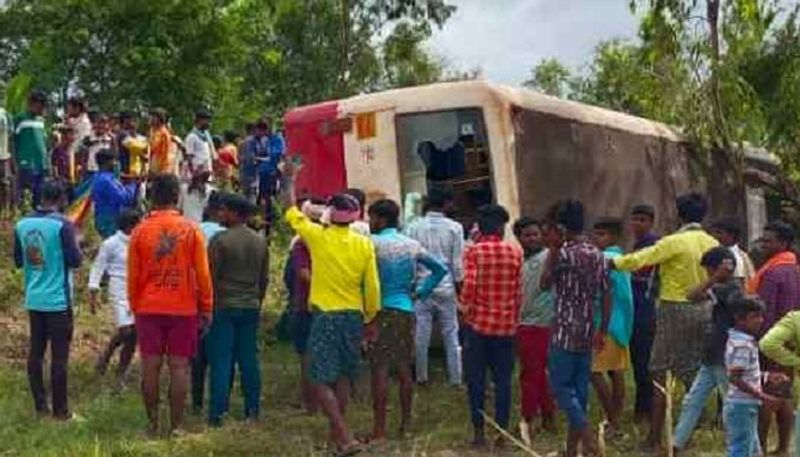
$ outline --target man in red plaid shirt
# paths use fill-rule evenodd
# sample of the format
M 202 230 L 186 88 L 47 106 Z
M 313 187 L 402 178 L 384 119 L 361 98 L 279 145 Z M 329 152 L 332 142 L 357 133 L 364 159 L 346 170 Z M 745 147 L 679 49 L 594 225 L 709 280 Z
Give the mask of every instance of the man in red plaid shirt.
M 514 357 L 513 351 L 514 337 L 518 323 L 521 300 L 521 269 L 523 262 L 523 252 L 518 246 L 503 241 L 504 228 L 509 221 L 509 213 L 502 206 L 490 205 L 480 211 L 478 222 L 480 236 L 475 244 L 467 248 L 464 255 L 464 279 L 461 297 L 461 308 L 466 326 L 464 333 L 464 356 L 471 418 L 474 429 L 474 446 L 485 447 L 484 418 L 485 375 L 488 368 L 491 373 L 495 391 L 495 422 L 506 430 L 509 426 L 511 395 L 511 381 Z

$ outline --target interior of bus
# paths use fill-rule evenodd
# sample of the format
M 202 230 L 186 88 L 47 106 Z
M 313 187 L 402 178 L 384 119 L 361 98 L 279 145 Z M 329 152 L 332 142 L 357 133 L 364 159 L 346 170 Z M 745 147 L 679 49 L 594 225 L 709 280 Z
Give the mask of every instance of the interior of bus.
M 494 199 L 489 146 L 482 110 L 478 108 L 464 108 L 442 111 L 404 114 L 396 116 L 397 147 L 406 225 L 424 212 L 424 199 L 429 189 L 435 186 L 442 186 L 450 189 L 455 197 L 456 209 L 450 216 L 464 225 L 466 235 L 476 221 L 477 211 L 481 206 L 492 203 Z

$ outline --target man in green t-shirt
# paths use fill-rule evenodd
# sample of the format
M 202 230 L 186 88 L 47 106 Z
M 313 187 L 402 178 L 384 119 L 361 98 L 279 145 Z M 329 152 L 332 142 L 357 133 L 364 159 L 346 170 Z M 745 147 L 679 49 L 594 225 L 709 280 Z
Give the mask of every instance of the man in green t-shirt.
M 27 111 L 17 116 L 14 123 L 14 141 L 13 162 L 17 172 L 18 200 L 22 201 L 26 190 L 31 192 L 33 205 L 37 207 L 40 203 L 40 191 L 43 180 L 50 168 L 45 139 L 44 114 L 47 102 L 47 97 L 45 93 L 40 91 L 32 91 L 28 98 L 28 107 Z

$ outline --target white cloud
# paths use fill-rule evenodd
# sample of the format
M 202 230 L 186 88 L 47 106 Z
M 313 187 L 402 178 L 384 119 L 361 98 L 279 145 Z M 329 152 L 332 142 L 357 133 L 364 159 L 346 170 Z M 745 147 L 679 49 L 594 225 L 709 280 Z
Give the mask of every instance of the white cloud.
M 629 0 L 455 0 L 458 10 L 442 30 L 435 33 L 431 41 L 431 48 L 453 66 L 464 70 L 480 66 L 488 78 L 504 83 L 520 83 L 526 79 L 530 70 L 540 59 L 554 57 L 571 66 L 577 66 L 585 62 L 598 42 L 604 39 L 619 37 L 626 38 L 635 36 L 637 24 L 636 18 L 629 12 Z
M 431 48 L 451 65 L 464 70 L 480 66 L 488 78 L 500 82 L 516 84 L 527 79 L 531 68 L 543 58 L 554 57 L 572 67 L 578 67 L 587 62 L 594 48 L 600 41 L 613 38 L 635 38 L 639 20 L 629 10 L 630 0 L 451 0 L 459 9 L 445 25 L 444 29 L 435 33 L 431 40 Z M 798 0 L 780 0 L 785 7 L 793 5 Z

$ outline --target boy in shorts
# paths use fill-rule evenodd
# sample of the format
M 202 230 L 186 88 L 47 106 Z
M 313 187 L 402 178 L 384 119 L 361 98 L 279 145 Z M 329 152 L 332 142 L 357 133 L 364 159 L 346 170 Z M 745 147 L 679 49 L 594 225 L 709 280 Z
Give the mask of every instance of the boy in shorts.
M 119 386 L 123 386 L 127 372 L 136 350 L 136 334 L 133 315 L 130 309 L 127 292 L 128 250 L 131 233 L 141 220 L 141 213 L 132 209 L 124 209 L 117 218 L 118 230 L 114 235 L 104 241 L 92 266 L 89 277 L 90 309 L 94 315 L 97 309 L 100 293 L 100 284 L 103 276 L 107 274 L 109 278 L 108 287 L 108 295 L 114 311 L 114 315 L 117 331 L 99 358 L 96 367 L 96 372 L 101 375 L 105 374 L 111 358 L 118 348 L 121 348 L 116 375 Z
M 400 206 L 392 200 L 382 199 L 369 206 L 369 219 L 377 256 L 381 287 L 381 309 L 374 325 L 368 326 L 372 333 L 368 334 L 370 347 L 368 355 L 372 369 L 372 392 L 374 416 L 374 426 L 369 440 L 373 442 L 386 441 L 386 411 L 389 371 L 396 370 L 400 389 L 401 423 L 400 428 L 401 436 L 407 432 L 411 421 L 413 386 L 412 366 L 414 357 L 414 304 L 417 299 L 427 299 L 448 272 L 443 264 L 427 253 L 420 243 L 398 232 Z M 431 274 L 418 284 L 416 280 L 419 266 L 423 265 Z
M 605 306 L 601 302 L 606 296 L 611 298 L 611 311 L 608 329 L 602 349 L 594 351 L 592 365 L 592 384 L 597 394 L 609 425 L 608 430 L 612 432 L 619 431 L 621 414 L 624 409 L 625 395 L 624 376 L 629 367 L 629 346 L 633 325 L 633 302 L 630 272 L 610 271 L 609 278 L 611 287 L 608 295 L 598 293 L 594 315 L 595 325 L 600 326 L 601 307 Z M 592 236 L 593 242 L 603 253 L 606 259 L 622 256 L 623 250 L 618 244 L 622 234 L 623 222 L 617 219 L 605 218 L 594 223 Z M 606 374 L 610 378 L 611 386 L 606 381 Z

